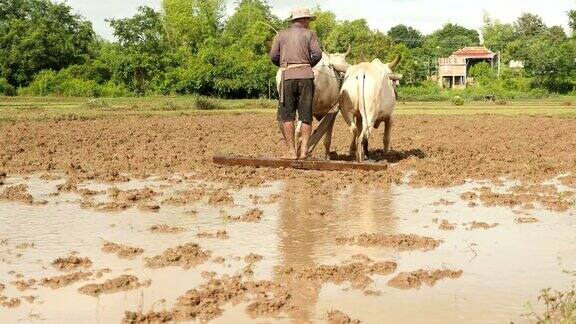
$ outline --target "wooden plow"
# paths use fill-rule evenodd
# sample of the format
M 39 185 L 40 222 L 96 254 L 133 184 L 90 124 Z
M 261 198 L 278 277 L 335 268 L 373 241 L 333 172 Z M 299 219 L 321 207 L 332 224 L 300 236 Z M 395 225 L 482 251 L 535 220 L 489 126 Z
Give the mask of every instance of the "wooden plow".
M 305 160 L 285 160 L 277 158 L 257 158 L 233 156 L 220 156 L 213 156 L 213 163 L 220 165 L 231 166 L 243 166 L 273 168 L 287 168 L 307 170 L 326 171 L 358 170 L 369 171 L 382 171 L 387 170 L 387 163 L 379 163 L 367 162 L 361 163 L 350 161 L 336 161 L 309 159 Z M 308 151 L 310 156 L 317 145 L 324 136 L 330 127 L 333 127 L 337 116 L 340 110 L 337 104 L 321 121 L 319 125 L 314 131 L 309 140 Z

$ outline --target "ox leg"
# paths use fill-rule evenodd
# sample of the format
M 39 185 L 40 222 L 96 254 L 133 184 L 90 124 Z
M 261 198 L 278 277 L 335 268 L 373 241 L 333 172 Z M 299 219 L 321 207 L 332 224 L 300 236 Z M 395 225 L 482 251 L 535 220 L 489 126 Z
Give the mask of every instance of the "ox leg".
M 357 154 L 357 150 L 358 144 L 357 146 L 357 141 L 360 136 L 360 130 L 362 127 L 361 122 L 361 118 L 353 117 L 353 121 L 351 126 L 350 129 L 352 133 L 352 140 L 350 146 L 350 155 L 354 155 Z
M 336 123 L 332 122 L 329 126 L 324 136 L 325 158 L 327 160 L 331 160 L 331 155 L 330 157 L 331 151 L 330 153 L 332 136 L 334 125 Z
M 386 156 L 389 152 L 390 148 L 391 132 L 393 125 L 393 118 L 394 117 L 390 116 L 383 122 L 385 123 L 385 127 L 383 141 L 383 145 L 384 155 Z
M 364 162 L 364 131 L 361 131 L 359 135 L 357 136 L 356 141 L 357 150 L 356 151 L 356 155 L 357 161 L 361 163 Z
M 364 157 L 366 159 L 368 159 L 369 148 L 369 144 L 368 139 L 369 138 L 365 137 L 362 142 Z

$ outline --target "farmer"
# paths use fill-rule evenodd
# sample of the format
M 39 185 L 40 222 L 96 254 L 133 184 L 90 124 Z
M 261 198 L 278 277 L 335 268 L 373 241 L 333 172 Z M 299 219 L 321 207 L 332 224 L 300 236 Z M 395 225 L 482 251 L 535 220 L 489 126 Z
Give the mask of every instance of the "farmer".
M 292 9 L 291 16 L 292 25 L 287 29 L 280 31 L 275 38 L 270 55 L 272 63 L 279 67 L 283 73 L 280 84 L 280 101 L 278 111 L 278 121 L 281 125 L 282 132 L 286 154 L 281 158 L 293 160 L 308 158 L 308 143 L 312 129 L 312 109 L 314 94 L 314 76 L 312 68 L 322 59 L 322 52 L 316 34 L 309 29 L 310 22 L 316 18 L 305 8 Z M 301 129 L 302 139 L 299 155 L 296 151 L 295 140 L 295 122 L 296 110 L 302 125 Z

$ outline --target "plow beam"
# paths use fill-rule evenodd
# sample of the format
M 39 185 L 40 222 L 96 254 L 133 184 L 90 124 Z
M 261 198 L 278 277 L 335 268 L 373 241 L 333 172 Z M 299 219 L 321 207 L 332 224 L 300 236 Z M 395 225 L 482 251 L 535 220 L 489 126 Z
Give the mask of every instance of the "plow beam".
M 277 168 L 287 168 L 305 170 L 328 171 L 360 170 L 365 171 L 386 171 L 388 166 L 386 163 L 372 163 L 370 162 L 360 163 L 348 161 L 338 161 L 316 160 L 311 159 L 305 160 L 297 160 L 295 161 L 272 158 L 258 158 L 229 156 L 216 156 L 212 158 L 215 164 L 227 166 L 245 166 L 254 167 Z

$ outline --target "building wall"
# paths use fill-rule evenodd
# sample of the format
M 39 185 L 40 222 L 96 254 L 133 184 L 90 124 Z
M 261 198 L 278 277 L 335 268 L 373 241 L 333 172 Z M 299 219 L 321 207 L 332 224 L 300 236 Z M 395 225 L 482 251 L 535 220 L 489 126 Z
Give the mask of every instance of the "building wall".
M 439 58 L 438 79 L 438 85 L 441 87 L 455 87 L 456 85 L 459 87 L 465 87 L 465 82 L 467 75 L 467 64 L 465 59 L 457 57 L 451 57 L 447 58 Z

